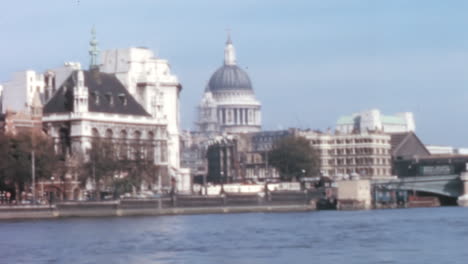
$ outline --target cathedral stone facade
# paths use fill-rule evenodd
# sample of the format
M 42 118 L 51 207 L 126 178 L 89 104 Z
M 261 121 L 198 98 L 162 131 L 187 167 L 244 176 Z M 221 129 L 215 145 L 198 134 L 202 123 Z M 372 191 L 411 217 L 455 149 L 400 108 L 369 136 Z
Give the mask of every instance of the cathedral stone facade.
M 251 81 L 247 73 L 238 66 L 236 60 L 235 49 L 229 36 L 224 51 L 224 63 L 211 77 L 207 85 L 202 99 L 198 109 L 199 114 L 197 126 L 199 132 L 204 135 L 210 136 L 222 133 L 241 133 L 256 132 L 261 130 L 261 106 L 260 101 L 256 100 Z

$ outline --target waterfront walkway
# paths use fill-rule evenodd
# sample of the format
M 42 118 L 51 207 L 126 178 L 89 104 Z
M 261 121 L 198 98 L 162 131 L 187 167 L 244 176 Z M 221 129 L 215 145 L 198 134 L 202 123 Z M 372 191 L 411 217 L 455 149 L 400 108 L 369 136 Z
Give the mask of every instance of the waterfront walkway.
M 34 205 L 0 206 L 0 219 L 20 219 L 43 218 L 78 217 L 132 216 L 139 215 L 165 215 L 188 214 L 206 214 L 229 213 L 264 212 L 285 212 L 310 211 L 316 209 L 315 202 L 315 195 L 305 192 L 285 192 L 280 194 L 270 195 L 267 197 L 261 197 L 257 195 L 234 195 L 212 196 L 179 196 L 151 199 L 128 199 L 112 201 L 86 202 L 74 201 L 62 202 L 52 205 Z

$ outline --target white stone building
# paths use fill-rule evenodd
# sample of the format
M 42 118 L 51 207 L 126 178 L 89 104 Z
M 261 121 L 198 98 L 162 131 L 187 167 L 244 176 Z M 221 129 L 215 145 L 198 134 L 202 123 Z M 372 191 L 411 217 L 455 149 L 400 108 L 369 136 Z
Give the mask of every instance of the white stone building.
M 180 167 L 180 144 L 181 136 L 179 106 L 180 104 L 179 97 L 182 87 L 178 80 L 177 76 L 171 73 L 170 66 L 167 60 L 157 58 L 152 51 L 146 48 L 126 48 L 102 51 L 101 62 L 100 68 L 101 72 L 114 74 L 120 81 L 128 91 L 145 110 L 156 120 L 163 120 L 167 123 L 168 143 L 168 162 L 170 173 L 176 179 L 178 191 L 190 191 L 190 181 L 189 170 Z
M 468 154 L 468 148 L 459 148 L 451 146 L 437 145 L 425 145 L 426 149 L 428 150 L 431 155 L 442 155 L 451 154 L 449 155 L 456 154 L 460 154 L 464 155 Z
M 11 80 L 3 85 L 5 92 L 3 98 L 4 105 L 3 110 L 28 111 L 35 93 L 39 94 L 42 103 L 46 105 L 45 120 L 48 125 L 69 122 L 68 132 L 71 138 L 83 137 L 69 146 L 69 151 L 85 151 L 89 146 L 87 139 L 92 128 L 89 120 L 103 122 L 100 127 L 94 127 L 101 136 L 111 131 L 115 137 L 119 137 L 117 133 L 127 126 L 132 129 L 125 131 L 130 138 L 134 125 L 136 130 L 144 136 L 144 131 L 154 133 L 164 139 L 164 143 L 160 142 L 164 156 L 159 150 L 154 153 L 159 153 L 168 160 L 163 162 L 167 168 L 167 176 L 176 179 L 176 187 L 179 192 L 188 192 L 191 184 L 188 170 L 180 167 L 180 138 L 179 95 L 182 88 L 176 76 L 170 73 L 170 66 L 167 60 L 156 58 L 151 50 L 144 48 L 129 48 L 104 51 L 102 55 L 102 65 L 98 63 L 97 41 L 93 30 L 93 38 L 90 43 L 91 66 L 96 77 L 89 71 L 82 71 L 80 63 L 68 62 L 61 67 L 48 70 L 41 74 L 31 71 L 16 73 Z M 69 92 L 66 96 L 83 97 L 79 100 L 88 100 L 89 105 L 86 111 L 85 103 L 76 105 L 72 104 L 69 98 L 59 99 L 68 102 L 65 110 L 56 111 L 47 106 L 54 97 L 61 97 L 56 93 L 60 90 Z M 83 72 L 84 82 L 93 82 L 87 93 L 83 92 L 87 89 L 70 90 L 70 85 L 77 85 L 77 72 Z M 134 109 L 139 108 L 146 114 L 140 115 L 130 112 L 121 109 L 117 111 L 116 107 L 122 107 L 123 100 L 127 103 L 133 100 L 136 106 L 130 108 Z M 110 108 L 106 110 L 102 108 L 105 100 L 113 100 Z M 112 80 L 107 84 L 103 84 L 98 80 Z M 50 133 L 57 137 L 56 131 L 52 129 Z M 115 124 L 115 130 L 110 129 Z
M 74 70 L 81 69 L 81 65 L 79 63 L 71 62 L 66 62 L 64 66 L 48 70 L 44 73 L 39 73 L 32 70 L 28 70 L 14 73 L 11 80 L 3 84 L 3 96 L 1 96 L 2 102 L 2 112 L 10 111 L 11 112 L 28 112 L 31 108 L 34 96 L 38 94 L 43 104 L 54 94 L 56 90 Z
M 235 49 L 229 36 L 224 51 L 224 64 L 213 73 L 207 85 L 202 99 L 198 109 L 199 115 L 197 125 L 199 133 L 210 136 L 222 133 L 238 133 L 257 132 L 261 130 L 261 104 L 255 97 L 251 81 L 247 73 L 238 66 L 236 60 Z
M 302 136 L 309 140 L 311 146 L 317 150 L 320 160 L 320 170 L 322 175 L 336 179 L 358 175 L 362 178 L 372 179 L 377 178 L 388 177 L 392 175 L 391 168 L 391 139 L 390 135 L 379 132 L 350 134 L 334 134 L 303 130 L 295 131 L 296 136 Z
M 348 133 L 370 131 L 380 131 L 388 133 L 413 132 L 416 130 L 413 113 L 409 112 L 398 113 L 393 115 L 382 115 L 379 109 L 371 109 L 373 110 L 364 111 L 359 113 L 355 113 L 349 116 L 343 116 L 339 118 L 336 124 L 336 131 L 339 133 Z
M 7 110 L 17 112 L 23 111 L 31 108 L 33 98 L 36 93 L 43 94 L 45 85 L 44 80 L 44 75 L 31 70 L 26 71 L 18 72 L 14 73 L 11 80 L 3 84 L 4 89 L 3 96 L 3 111 L 6 112 Z
M 167 123 L 165 119 L 158 119 L 153 117 L 139 104 L 114 75 L 100 72 L 97 68 L 87 71 L 79 70 L 72 72 L 68 79 L 59 87 L 56 92 L 44 107 L 43 112 L 43 125 L 48 135 L 54 139 L 56 151 L 68 157 L 82 157 L 86 159 L 86 155 L 92 147 L 92 140 L 99 138 L 109 140 L 119 147 L 119 155 L 131 158 L 132 146 L 144 146 L 148 148 L 145 152 L 146 157 L 157 165 L 156 174 L 163 188 L 170 188 L 171 181 L 168 171 Z

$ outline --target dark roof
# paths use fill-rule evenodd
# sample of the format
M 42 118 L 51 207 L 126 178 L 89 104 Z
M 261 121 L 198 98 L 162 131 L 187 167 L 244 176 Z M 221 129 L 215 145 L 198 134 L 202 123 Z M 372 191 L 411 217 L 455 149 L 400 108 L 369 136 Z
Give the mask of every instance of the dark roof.
M 392 157 L 397 158 L 410 158 L 415 156 L 422 157 L 430 156 L 430 152 L 426 148 L 419 138 L 417 137 L 415 133 L 411 132 L 404 132 L 402 133 L 390 133 L 391 138 L 390 142 L 391 146 Z
M 85 83 L 85 85 L 88 89 L 89 96 L 88 103 L 88 112 L 94 112 L 109 113 L 129 115 L 150 116 L 150 115 L 134 98 L 126 89 L 120 81 L 113 74 L 103 73 L 96 70 L 92 70 L 90 71 L 83 71 Z M 73 112 L 73 89 L 76 85 L 78 71 L 74 71 L 44 107 L 44 114 Z M 122 102 L 126 99 L 126 103 Z

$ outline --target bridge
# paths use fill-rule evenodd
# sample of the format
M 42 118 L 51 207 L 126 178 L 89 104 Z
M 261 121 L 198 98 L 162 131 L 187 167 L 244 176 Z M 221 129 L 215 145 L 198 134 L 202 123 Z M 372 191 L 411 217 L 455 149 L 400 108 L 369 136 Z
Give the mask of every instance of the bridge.
M 372 180 L 371 183 L 374 188 L 392 190 L 401 190 L 421 192 L 431 193 L 448 197 L 457 198 L 464 195 L 463 182 L 458 174 L 453 174 L 451 175 L 421 176 L 413 177 L 408 177 L 388 180 L 386 179 L 376 180 Z

